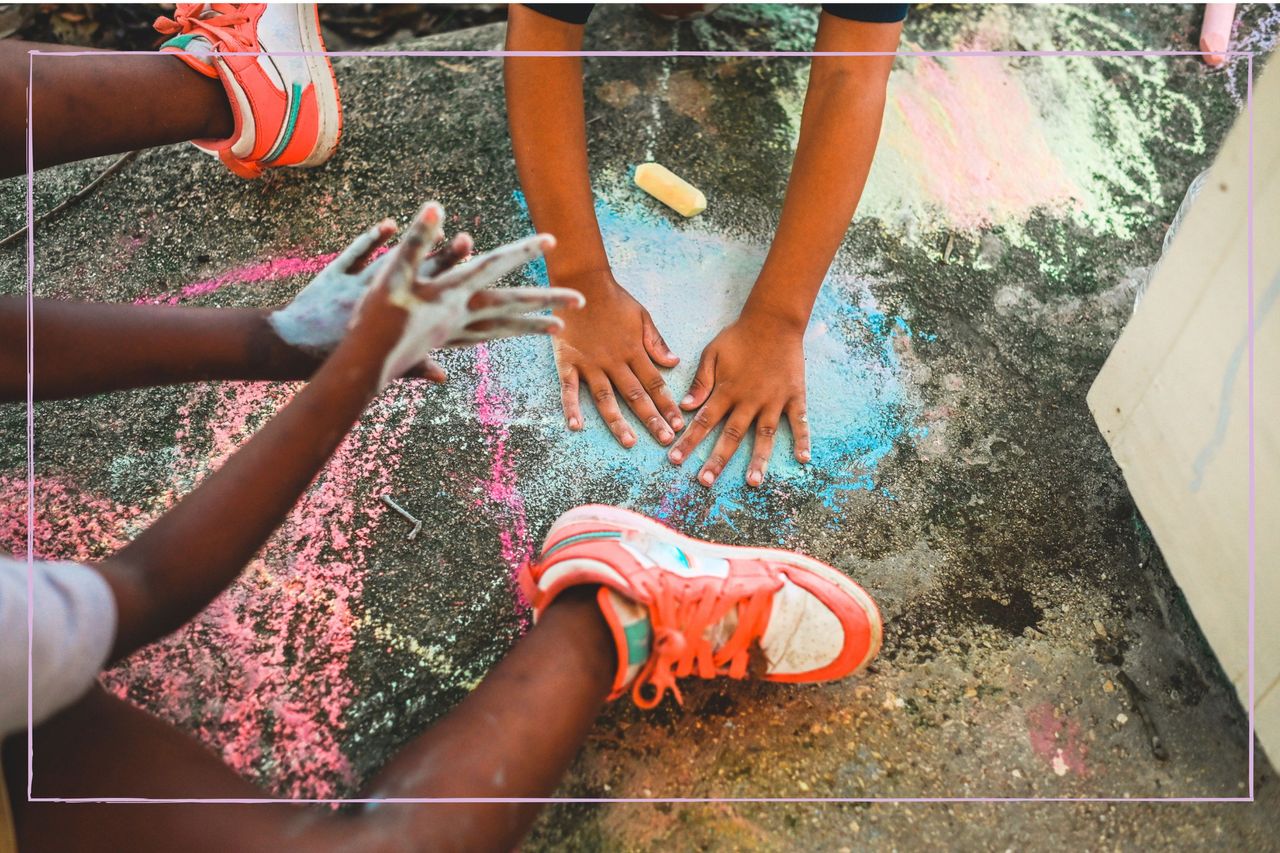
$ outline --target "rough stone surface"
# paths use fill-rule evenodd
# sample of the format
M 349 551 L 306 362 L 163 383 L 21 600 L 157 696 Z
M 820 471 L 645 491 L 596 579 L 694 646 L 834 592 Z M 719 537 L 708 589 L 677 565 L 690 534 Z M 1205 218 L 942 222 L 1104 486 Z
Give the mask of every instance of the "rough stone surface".
M 1242 102 L 1245 63 L 1211 74 L 1196 59 L 900 59 L 878 160 L 865 201 L 824 290 L 808 345 L 816 463 L 806 472 L 780 461 L 758 493 L 727 478 L 710 493 L 666 465 L 656 444 L 618 451 L 594 420 L 585 436 L 563 434 L 546 342 L 511 342 L 447 356 L 448 386 L 399 385 L 375 406 L 282 530 L 236 586 L 191 627 L 108 675 L 107 685 L 207 741 L 241 772 L 281 794 L 344 795 L 467 692 L 526 626 L 510 577 L 557 514 L 582 501 L 616 502 L 658 515 L 698 536 L 800 548 L 847 571 L 878 598 L 888 625 L 883 654 L 864 677 L 826 686 L 690 683 L 684 704 L 643 714 L 624 702 L 608 707 L 559 793 L 579 797 L 1089 797 L 1247 796 L 1247 721 L 1185 608 L 1085 407 L 1084 394 L 1120 330 L 1187 183 L 1208 164 Z M 37 235 L 37 294 L 118 302 L 170 296 L 201 305 L 265 305 L 284 300 L 358 229 L 385 213 L 406 219 L 424 198 L 439 198 L 484 248 L 529 232 L 505 130 L 499 59 L 393 57 L 337 61 L 347 117 L 343 150 L 326 168 L 243 183 L 188 146 L 154 150 Z M 782 199 L 805 81 L 804 60 L 622 58 L 587 62 L 588 119 L 600 217 L 621 280 L 643 297 L 687 364 L 671 380 L 681 390 L 698 352 L 752 283 Z M 1278 785 L 1266 757 L 1256 754 L 1256 806 L 1097 804 L 676 804 L 551 807 L 537 825 L 529 849 L 1178 848 L 1276 849 Z M 288 399 L 292 385 L 229 383 L 127 393 L 37 406 L 37 551 L 44 556 L 101 557 L 158 515 Z M 1190 7 L 921 8 L 909 20 L 905 44 L 925 49 L 1190 49 L 1199 20 Z M 813 11 L 728 7 L 707 20 L 672 26 L 625 7 L 596 13 L 589 48 L 808 49 Z M 0 408 L 0 547 L 23 549 L 24 412 Z M 708 212 L 684 223 L 628 186 L 629 169 L 652 156 L 705 189 Z M 37 208 L 48 208 L 104 165 L 94 161 L 39 173 Z M 503 29 L 493 25 L 416 44 L 435 50 L 500 47 Z M 1276 14 L 1250 7 L 1236 39 L 1259 50 L 1275 44 Z M 428 522 L 415 543 L 375 499 L 388 492 Z M 23 181 L 0 182 L 0 228 L 21 223 Z M 0 251 L 0 290 L 21 292 L 25 257 L 14 248 Z

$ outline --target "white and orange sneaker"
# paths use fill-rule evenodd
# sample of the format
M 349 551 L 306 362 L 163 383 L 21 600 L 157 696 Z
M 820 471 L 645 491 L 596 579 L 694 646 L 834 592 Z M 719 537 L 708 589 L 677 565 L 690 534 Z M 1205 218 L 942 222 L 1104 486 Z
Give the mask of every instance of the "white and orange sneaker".
M 563 590 L 581 584 L 599 584 L 598 602 L 617 644 L 618 667 L 610 699 L 620 697 L 630 685 L 634 702 L 643 709 L 657 706 L 669 689 L 682 702 L 676 679 L 689 676 L 742 678 L 750 676 L 776 682 L 807 683 L 835 680 L 857 672 L 873 659 L 881 646 L 882 624 L 876 604 L 864 590 L 836 569 L 799 554 L 778 550 L 724 546 L 692 539 L 644 516 L 614 507 L 587 505 L 568 511 L 551 526 L 539 560 L 521 570 L 520 582 L 538 618 Z
M 329 159 L 337 148 L 341 130 L 341 111 L 336 80 L 323 43 L 316 4 L 178 4 L 173 18 L 158 17 L 154 28 L 171 36 L 159 50 L 172 53 L 201 74 L 220 79 L 227 91 L 234 120 L 234 133 L 226 140 L 194 140 L 198 147 L 219 157 L 233 172 L 247 178 L 257 178 L 265 167 L 318 165 Z

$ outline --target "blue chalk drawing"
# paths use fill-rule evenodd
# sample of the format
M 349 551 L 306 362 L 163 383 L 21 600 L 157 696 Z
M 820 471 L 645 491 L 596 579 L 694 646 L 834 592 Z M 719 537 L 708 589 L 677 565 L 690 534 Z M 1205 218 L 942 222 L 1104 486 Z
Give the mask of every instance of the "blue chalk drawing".
M 864 280 L 833 271 L 824 282 L 806 337 L 808 412 L 812 436 L 812 462 L 804 467 L 794 460 L 789 429 L 779 431 L 766 485 L 805 490 L 837 514 L 850 493 L 863 491 L 894 499 L 876 480 L 876 468 L 899 441 L 914 441 L 926 433 L 917 423 L 921 410 L 894 345 L 917 335 L 903 317 L 885 315 Z M 542 474 L 549 482 L 574 483 L 598 479 L 626 485 L 628 506 L 674 523 L 690 523 L 686 507 L 696 505 L 703 524 L 721 521 L 733 528 L 740 513 L 765 516 L 765 494 L 744 485 L 749 450 L 745 441 L 710 493 L 694 479 L 720 431 L 713 433 L 681 468 L 675 468 L 637 420 L 630 418 L 640 441 L 629 451 L 616 444 L 584 392 L 584 431 L 570 434 L 564 425 L 551 346 L 541 337 L 507 341 L 489 351 L 496 375 L 522 424 L 531 428 L 550 449 L 548 467 Z M 707 232 L 688 222 L 678 227 L 635 203 L 596 201 L 596 212 L 616 277 L 650 311 L 660 331 L 683 361 L 666 375 L 676 400 L 687 391 L 704 345 L 735 318 L 764 261 L 766 246 Z M 526 268 L 527 283 L 547 285 L 546 266 L 541 261 Z M 514 196 L 527 215 L 523 195 Z M 779 525 L 784 538 L 790 522 Z

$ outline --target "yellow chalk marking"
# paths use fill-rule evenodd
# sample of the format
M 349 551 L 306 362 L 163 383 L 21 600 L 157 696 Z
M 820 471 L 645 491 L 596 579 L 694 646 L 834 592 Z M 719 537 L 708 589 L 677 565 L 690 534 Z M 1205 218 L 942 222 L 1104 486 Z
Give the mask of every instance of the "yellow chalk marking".
M 705 194 L 660 164 L 654 163 L 644 163 L 636 168 L 634 178 L 636 185 L 683 216 L 692 217 L 704 211 L 707 205 Z

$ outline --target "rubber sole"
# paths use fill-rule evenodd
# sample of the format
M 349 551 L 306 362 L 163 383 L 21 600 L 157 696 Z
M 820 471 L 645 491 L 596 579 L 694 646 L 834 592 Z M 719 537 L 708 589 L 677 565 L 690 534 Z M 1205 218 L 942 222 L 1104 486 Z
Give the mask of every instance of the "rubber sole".
M 297 9 L 299 29 L 302 39 L 304 50 L 308 54 L 305 58 L 311 77 L 316 87 L 316 96 L 319 107 L 319 130 L 315 149 L 306 159 L 295 165 L 303 168 L 319 165 L 327 161 L 337 149 L 342 130 L 342 114 L 336 78 L 328 57 L 324 54 L 326 50 L 320 30 L 318 7 L 314 4 L 300 4 Z M 329 104 L 336 105 L 334 110 L 326 109 Z
M 689 544 L 685 550 L 706 552 L 717 557 L 737 557 L 779 563 L 809 571 L 836 585 L 850 595 L 864 611 L 871 629 L 872 641 L 865 656 L 853 672 L 860 672 L 880 652 L 883 636 L 883 623 L 878 607 L 868 593 L 855 582 L 836 569 L 804 555 L 784 550 L 723 545 L 689 537 L 662 523 L 635 512 L 607 505 L 585 505 L 570 510 L 560 516 L 552 526 L 543 544 L 543 551 L 559 527 L 575 523 L 596 521 L 619 527 L 643 530 L 657 537 Z

